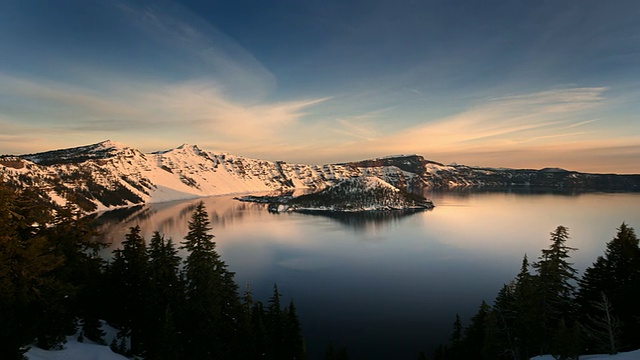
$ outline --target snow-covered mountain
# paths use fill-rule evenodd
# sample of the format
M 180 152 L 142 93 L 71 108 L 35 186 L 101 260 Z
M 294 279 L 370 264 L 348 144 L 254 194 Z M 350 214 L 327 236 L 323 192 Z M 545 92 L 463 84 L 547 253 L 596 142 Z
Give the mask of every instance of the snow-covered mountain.
M 176 148 L 147 154 L 117 142 L 105 141 L 94 145 L 18 156 L 0 156 L 0 180 L 24 187 L 34 188 L 61 206 L 70 200 L 89 212 L 153 202 L 159 202 L 215 195 L 307 188 L 319 190 L 345 179 L 364 176 L 375 176 L 403 190 L 418 192 L 426 188 L 443 188 L 477 186 L 505 187 L 512 186 L 543 186 L 557 188 L 640 190 L 640 175 L 611 175 L 585 174 L 557 169 L 525 170 L 476 168 L 459 165 L 445 165 L 427 160 L 417 155 L 402 155 L 342 164 L 314 165 L 292 164 L 254 159 L 222 153 L 204 151 L 193 145 L 182 145 Z

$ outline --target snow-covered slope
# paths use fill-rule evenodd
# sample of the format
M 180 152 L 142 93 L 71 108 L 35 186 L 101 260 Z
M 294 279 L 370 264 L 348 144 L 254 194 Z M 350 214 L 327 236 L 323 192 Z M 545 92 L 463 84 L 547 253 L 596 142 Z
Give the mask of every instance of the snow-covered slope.
M 35 188 L 55 204 L 62 205 L 69 201 L 77 204 L 87 211 L 97 211 L 152 202 L 161 202 L 215 195 L 309 188 L 315 190 L 321 190 L 342 180 L 364 176 L 373 176 L 401 189 L 419 193 L 422 189 L 438 187 L 443 188 L 474 186 L 506 187 L 511 186 L 540 186 L 558 188 L 640 190 L 640 175 L 604 175 L 584 174 L 557 169 L 525 170 L 474 168 L 461 165 L 445 165 L 427 160 L 417 155 L 400 155 L 343 164 L 317 165 L 292 164 L 254 159 L 222 153 L 204 151 L 193 145 L 182 145 L 176 148 L 152 153 L 143 153 L 138 150 L 116 142 L 105 141 L 100 143 L 75 148 L 18 156 L 0 156 L 0 180 L 24 187 Z
M 170 150 L 146 154 L 121 144 L 106 140 L 98 144 L 37 154 L 0 157 L 0 174 L 3 180 L 24 186 L 37 187 L 59 205 L 69 200 L 77 203 L 86 210 L 95 211 L 144 203 L 169 201 L 215 195 L 306 188 L 321 189 L 341 179 L 359 176 L 358 170 L 340 165 L 312 166 L 267 161 L 204 151 L 195 146 L 186 144 Z

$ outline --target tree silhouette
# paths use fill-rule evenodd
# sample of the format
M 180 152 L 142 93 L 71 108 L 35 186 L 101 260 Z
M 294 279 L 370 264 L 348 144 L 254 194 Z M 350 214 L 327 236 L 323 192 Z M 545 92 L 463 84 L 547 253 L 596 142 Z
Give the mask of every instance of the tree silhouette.
M 189 252 L 184 265 L 185 291 L 186 299 L 184 320 L 190 325 L 184 327 L 185 337 L 187 342 L 185 351 L 189 358 L 231 358 L 238 344 L 239 323 L 238 318 L 241 307 L 237 291 L 237 286 L 233 281 L 233 273 L 227 270 L 227 266 L 215 250 L 216 243 L 212 240 L 215 236 L 209 233 L 211 227 L 204 204 L 199 202 L 189 222 L 189 231 L 181 246 Z

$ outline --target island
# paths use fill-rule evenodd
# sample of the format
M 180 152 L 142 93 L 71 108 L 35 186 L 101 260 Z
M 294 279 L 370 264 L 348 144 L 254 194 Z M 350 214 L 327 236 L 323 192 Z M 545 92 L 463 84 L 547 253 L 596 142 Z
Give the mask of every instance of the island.
M 238 198 L 238 200 L 262 203 L 268 203 L 268 211 L 275 213 L 295 211 L 300 212 L 340 212 L 347 213 L 393 211 L 411 211 L 431 209 L 435 207 L 431 201 L 419 195 L 404 191 L 374 176 L 363 176 L 343 180 L 318 192 L 302 195 L 295 197 L 289 195 L 271 196 L 246 196 Z

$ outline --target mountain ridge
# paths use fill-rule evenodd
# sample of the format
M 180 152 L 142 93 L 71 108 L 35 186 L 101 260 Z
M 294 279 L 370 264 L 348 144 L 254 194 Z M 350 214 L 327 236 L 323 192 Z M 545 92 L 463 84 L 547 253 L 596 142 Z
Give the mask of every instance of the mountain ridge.
M 128 206 L 217 195 L 289 190 L 305 188 L 318 191 L 344 180 L 356 177 L 373 176 L 406 191 L 420 193 L 425 189 L 436 188 L 443 189 L 478 186 L 504 188 L 529 186 L 562 189 L 640 191 L 640 175 L 590 174 L 553 168 L 533 169 L 502 169 L 475 167 L 454 164 L 448 165 L 426 159 L 419 155 L 397 155 L 337 164 L 314 165 L 292 164 L 281 161 L 271 161 L 202 150 L 196 145 L 183 144 L 171 149 L 146 153 L 120 143 L 108 140 L 95 144 L 24 155 L 0 155 L 0 179 L 20 187 L 37 187 L 44 197 L 59 207 L 71 201 L 86 211 L 93 212 Z

